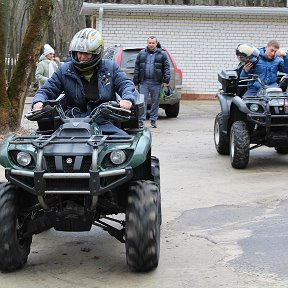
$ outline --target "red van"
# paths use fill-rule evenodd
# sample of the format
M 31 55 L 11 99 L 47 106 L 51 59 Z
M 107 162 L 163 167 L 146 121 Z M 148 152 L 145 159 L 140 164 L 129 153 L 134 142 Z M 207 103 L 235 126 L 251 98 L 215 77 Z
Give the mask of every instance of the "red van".
M 170 66 L 171 77 L 170 82 L 170 87 L 173 92 L 169 97 L 162 99 L 160 97 L 160 103 L 159 107 L 165 110 L 166 117 L 177 117 L 179 113 L 181 95 L 182 81 L 182 71 L 177 65 L 174 59 L 171 54 L 168 50 L 163 48 L 167 54 Z M 124 72 L 133 80 L 134 68 L 137 55 L 144 47 L 128 46 L 122 47 L 124 46 L 116 44 L 116 45 L 106 48 L 104 52 L 104 58 L 116 61 L 119 65 Z M 148 99 L 148 110 L 150 105 L 150 99 Z

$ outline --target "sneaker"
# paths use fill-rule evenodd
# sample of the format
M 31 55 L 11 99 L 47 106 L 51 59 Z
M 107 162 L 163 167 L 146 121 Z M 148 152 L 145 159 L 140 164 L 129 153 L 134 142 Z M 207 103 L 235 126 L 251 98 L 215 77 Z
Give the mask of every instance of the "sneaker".
M 151 121 L 151 127 L 153 128 L 157 128 L 157 126 L 156 121 Z

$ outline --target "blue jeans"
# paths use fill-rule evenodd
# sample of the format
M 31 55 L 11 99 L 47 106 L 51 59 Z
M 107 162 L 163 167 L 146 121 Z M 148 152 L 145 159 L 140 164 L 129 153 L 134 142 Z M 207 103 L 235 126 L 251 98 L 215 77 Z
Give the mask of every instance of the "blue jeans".
M 161 84 L 158 83 L 152 80 L 145 80 L 144 82 L 140 84 L 140 89 L 139 89 L 141 94 L 144 94 L 144 112 L 140 119 L 140 120 L 145 121 L 147 112 L 147 102 L 149 93 L 150 93 L 151 101 L 151 103 L 150 120 L 156 122 L 158 118 L 159 100 Z

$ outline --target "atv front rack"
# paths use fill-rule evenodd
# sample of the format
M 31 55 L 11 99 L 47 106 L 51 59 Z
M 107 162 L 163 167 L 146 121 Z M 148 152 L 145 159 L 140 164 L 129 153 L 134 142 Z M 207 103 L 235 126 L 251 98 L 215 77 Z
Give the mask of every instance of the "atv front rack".
M 271 127 L 288 127 L 288 97 L 287 93 L 281 93 L 281 95 L 271 96 L 268 95 L 264 97 L 254 96 L 247 96 L 243 97 L 246 103 L 255 103 L 259 102 L 264 104 L 265 109 L 263 113 L 247 113 L 247 120 L 251 121 L 260 126 L 265 126 L 268 133 Z M 283 104 L 271 105 L 271 101 L 276 101 L 276 103 L 283 100 Z
M 36 148 L 41 149 L 48 145 L 55 144 L 65 144 L 68 142 L 77 144 L 82 143 L 86 143 L 93 147 L 98 147 L 107 143 L 122 143 L 133 142 L 134 136 L 128 135 L 107 135 L 77 136 L 68 136 L 46 135 L 33 135 L 29 136 L 16 136 L 12 138 L 9 142 L 11 144 L 32 144 Z
M 133 143 L 134 136 L 126 135 L 122 136 L 118 135 L 93 135 L 89 137 L 77 137 L 63 136 L 59 137 L 55 135 L 43 135 L 39 136 L 36 135 L 32 136 L 17 136 L 10 140 L 10 144 L 18 145 L 29 144 L 33 145 L 37 150 L 36 166 L 34 171 L 20 170 L 8 168 L 5 169 L 5 175 L 7 180 L 37 196 L 40 203 L 45 210 L 49 208 L 44 199 L 44 194 L 87 194 L 92 196 L 92 200 L 91 209 L 95 208 L 98 196 L 114 188 L 123 184 L 132 179 L 133 175 L 133 171 L 132 167 L 128 167 L 121 169 L 117 169 L 117 168 L 106 171 L 99 171 L 97 166 L 99 149 L 100 150 L 109 143 Z M 56 172 L 50 173 L 43 169 L 44 149 L 47 145 L 68 144 L 87 144 L 90 146 L 92 151 L 91 156 L 92 157 L 91 166 L 88 173 L 70 173 Z M 55 180 L 68 181 L 72 181 L 76 179 L 78 181 L 84 179 L 87 184 L 87 189 L 86 187 L 86 183 L 82 189 L 55 189 L 51 183 L 50 182 Z M 111 179 L 103 187 L 100 183 L 101 178 L 109 178 Z M 48 186 L 54 188 L 50 189 L 46 187 L 48 183 L 50 183 Z M 27 178 L 33 181 L 25 181 Z

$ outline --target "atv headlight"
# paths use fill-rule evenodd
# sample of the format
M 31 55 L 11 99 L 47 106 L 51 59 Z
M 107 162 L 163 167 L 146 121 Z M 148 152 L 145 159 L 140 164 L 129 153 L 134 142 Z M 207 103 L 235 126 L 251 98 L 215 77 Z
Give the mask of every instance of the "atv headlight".
M 118 165 L 124 163 L 126 160 L 126 155 L 123 150 L 116 150 L 112 152 L 111 151 L 110 158 L 111 162 L 116 165 Z
M 31 155 L 29 153 L 23 152 L 19 152 L 17 155 L 16 159 L 17 159 L 18 164 L 24 167 L 28 166 L 31 163 L 32 159 Z
M 253 112 L 257 112 L 259 110 L 260 106 L 258 104 L 254 103 L 250 105 L 250 110 Z

